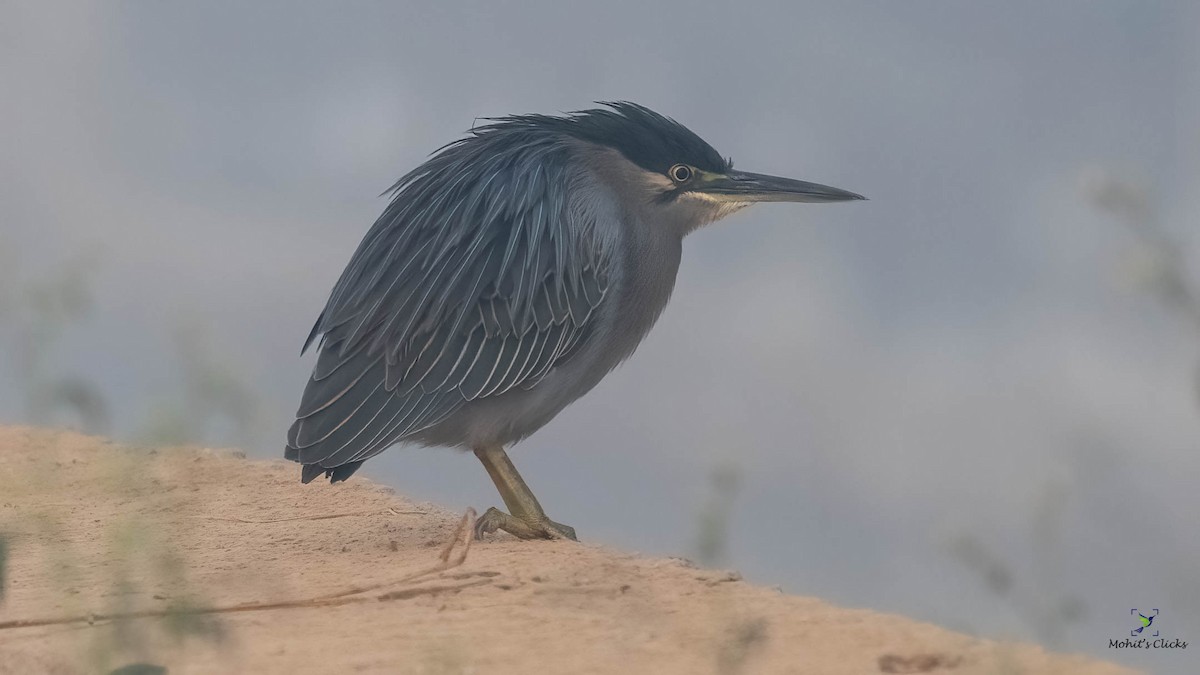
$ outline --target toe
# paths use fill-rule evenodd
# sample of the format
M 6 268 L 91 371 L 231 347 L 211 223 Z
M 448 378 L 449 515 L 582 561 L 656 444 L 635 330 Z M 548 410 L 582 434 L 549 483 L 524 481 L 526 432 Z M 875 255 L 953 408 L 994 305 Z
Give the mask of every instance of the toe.
M 476 519 L 474 526 L 474 535 L 477 540 L 482 538 L 486 535 L 494 532 L 501 528 L 504 514 L 494 507 L 490 507 L 483 515 Z
M 564 538 L 573 541 L 578 541 L 575 528 L 552 521 L 548 523 L 548 528 L 551 538 Z

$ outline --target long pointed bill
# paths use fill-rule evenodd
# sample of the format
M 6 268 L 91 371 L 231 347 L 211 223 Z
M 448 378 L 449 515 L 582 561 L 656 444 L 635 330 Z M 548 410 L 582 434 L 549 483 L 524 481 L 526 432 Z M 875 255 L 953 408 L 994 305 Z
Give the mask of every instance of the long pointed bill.
M 820 203 L 866 199 L 861 195 L 830 186 L 768 175 L 734 171 L 726 174 L 704 174 L 700 183 L 694 190 L 722 201 L 741 202 L 803 202 Z

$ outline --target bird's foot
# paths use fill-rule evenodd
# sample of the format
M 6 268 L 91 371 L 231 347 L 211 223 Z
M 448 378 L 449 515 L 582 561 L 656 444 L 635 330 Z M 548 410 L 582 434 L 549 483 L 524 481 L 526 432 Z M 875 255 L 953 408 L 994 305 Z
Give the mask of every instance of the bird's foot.
M 578 542 L 574 528 L 543 518 L 529 521 L 518 518 L 492 507 L 475 521 L 475 536 L 477 540 L 487 534 L 492 533 L 498 530 L 502 530 L 524 540 L 535 539 L 567 539 Z

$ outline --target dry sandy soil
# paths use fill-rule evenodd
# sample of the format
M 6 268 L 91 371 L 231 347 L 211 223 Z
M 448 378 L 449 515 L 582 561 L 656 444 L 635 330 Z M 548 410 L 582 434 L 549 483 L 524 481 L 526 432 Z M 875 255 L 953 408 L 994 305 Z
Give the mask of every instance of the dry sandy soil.
M 1123 668 L 1081 657 L 1047 653 L 1037 646 L 982 640 L 897 616 L 841 608 L 742 582 L 735 573 L 698 569 L 682 560 L 643 558 L 604 548 L 565 542 L 519 542 L 503 536 L 472 544 L 462 565 L 412 578 L 438 564 L 443 545 L 452 540 L 461 515 L 411 501 L 361 477 L 333 487 L 324 482 L 301 486 L 294 463 L 248 461 L 234 451 L 128 448 L 74 433 L 0 427 L 0 533 L 7 560 L 0 601 L 0 673 L 104 673 L 136 663 L 120 673 L 174 673 L 873 673 L 1123 673 Z

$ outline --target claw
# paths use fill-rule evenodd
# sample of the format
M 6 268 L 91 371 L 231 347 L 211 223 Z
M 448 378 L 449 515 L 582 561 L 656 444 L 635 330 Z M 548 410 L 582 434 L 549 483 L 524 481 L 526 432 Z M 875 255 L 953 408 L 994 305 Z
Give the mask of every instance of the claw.
M 520 539 L 567 539 L 578 542 L 574 528 L 546 519 L 540 519 L 531 522 L 517 518 L 492 506 L 474 522 L 474 531 L 477 539 L 501 529 Z

